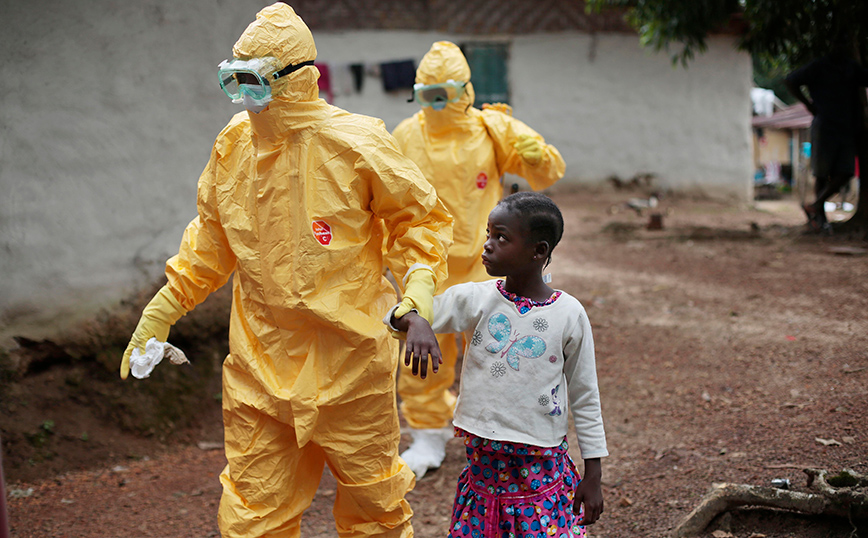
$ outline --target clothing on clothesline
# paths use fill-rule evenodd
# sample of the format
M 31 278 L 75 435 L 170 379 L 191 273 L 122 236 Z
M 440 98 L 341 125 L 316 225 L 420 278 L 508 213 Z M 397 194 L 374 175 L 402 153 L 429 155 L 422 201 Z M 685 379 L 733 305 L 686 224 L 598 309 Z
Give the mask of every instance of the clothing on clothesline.
M 405 60 L 400 61 L 381 63 L 380 66 L 381 74 L 385 91 L 392 91 L 412 88 L 415 82 L 416 70 L 413 60 Z
M 340 64 L 332 64 L 331 69 L 332 87 L 332 91 L 335 96 L 345 96 L 352 95 L 357 92 L 354 89 L 354 83 L 352 73 L 350 69 L 350 65 L 346 63 Z
M 317 82 L 320 94 L 320 96 L 325 98 L 330 103 L 334 103 L 334 94 L 332 90 L 331 76 L 330 72 L 329 65 L 322 63 L 314 63 L 315 67 L 319 70 L 320 76 Z
M 358 63 L 354 63 L 349 66 L 353 79 L 355 90 L 357 93 L 362 91 L 364 78 L 364 64 Z

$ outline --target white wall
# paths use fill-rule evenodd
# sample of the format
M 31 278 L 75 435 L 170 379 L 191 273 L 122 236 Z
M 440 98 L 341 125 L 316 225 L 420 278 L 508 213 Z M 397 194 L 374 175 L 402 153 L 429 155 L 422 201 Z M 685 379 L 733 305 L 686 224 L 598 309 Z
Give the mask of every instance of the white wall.
M 5 4 L 0 9 L 0 47 L 12 61 L 0 65 L 0 302 L 0 348 L 14 335 L 41 338 L 113 305 L 160 278 L 166 258 L 176 252 L 184 226 L 195 214 L 195 187 L 216 135 L 237 108 L 218 90 L 215 69 L 264 1 L 209 2 L 69 0 Z M 567 161 L 567 182 L 599 183 L 612 173 L 626 179 L 641 171 L 658 174 L 661 186 L 692 190 L 744 200 L 750 196 L 750 59 L 733 51 L 730 40 L 712 39 L 709 52 L 695 60 L 688 70 L 670 67 L 669 58 L 641 50 L 635 35 L 598 36 L 566 33 L 549 36 L 528 36 L 512 38 L 510 80 L 515 116 L 533 126 L 561 151 Z M 359 62 L 370 64 L 411 58 L 418 61 L 436 39 L 463 41 L 466 37 L 414 32 L 314 32 L 321 62 L 332 64 Z M 337 96 L 335 104 L 351 111 L 381 117 L 389 130 L 417 110 L 406 91 L 385 94 L 380 79 L 368 76 L 362 94 Z
M 552 35 L 490 38 L 511 43 L 509 71 L 513 114 L 535 128 L 562 152 L 567 164 L 565 183 L 597 184 L 614 175 L 627 180 L 639 173 L 654 173 L 659 187 L 743 201 L 752 197 L 751 132 L 751 63 L 748 54 L 737 52 L 731 38 L 711 38 L 708 51 L 691 62 L 688 68 L 673 67 L 667 54 L 656 54 L 641 48 L 637 36 L 621 34 L 595 36 L 573 32 Z M 320 61 L 338 65 L 362 60 L 372 63 L 408 58 L 419 59 L 438 38 L 459 42 L 480 39 L 470 36 L 398 32 L 318 32 L 316 37 Z M 410 91 L 385 94 L 378 79 L 367 77 L 361 94 L 336 96 L 335 104 L 349 110 L 382 118 L 390 130 L 419 107 L 406 101 Z
M 676 190 L 697 192 L 744 201 L 751 197 L 751 104 L 749 97 L 752 77 L 750 56 L 734 51 L 732 40 L 723 38 L 712 39 L 707 53 L 694 60 L 687 69 L 672 66 L 669 56 L 640 49 L 637 37 L 626 35 L 592 36 L 586 35 L 527 37 L 514 40 L 512 63 L 519 71 L 512 74 L 515 115 L 540 129 L 564 155 L 567 163 L 567 177 L 574 181 L 597 182 L 611 175 L 629 179 L 639 172 L 654 173 L 658 185 Z

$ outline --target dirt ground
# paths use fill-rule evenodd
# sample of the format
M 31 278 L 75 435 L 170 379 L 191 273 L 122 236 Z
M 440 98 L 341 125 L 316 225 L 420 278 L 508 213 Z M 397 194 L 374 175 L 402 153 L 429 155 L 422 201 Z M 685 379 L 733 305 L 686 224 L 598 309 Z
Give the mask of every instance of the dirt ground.
M 803 468 L 868 470 L 868 245 L 860 241 L 803 234 L 804 218 L 793 199 L 765 201 L 752 208 L 737 208 L 707 201 L 672 197 L 660 199 L 663 230 L 646 230 L 650 215 L 625 208 L 624 201 L 641 193 L 623 191 L 565 192 L 553 196 L 566 215 L 566 234 L 554 253 L 553 285 L 578 297 L 587 308 L 594 329 L 598 371 L 610 456 L 603 461 L 605 513 L 589 531 L 592 537 L 665 537 L 697 504 L 713 483 L 724 482 L 768 486 L 774 478 L 788 478 L 796 491 L 807 491 Z M 88 387 L 88 373 L 68 364 L 41 367 L 16 383 L 14 403 L 3 403 L 2 429 L 11 533 L 14 538 L 179 537 L 219 536 L 215 517 L 221 490 L 217 477 L 225 462 L 219 446 L 222 436 L 218 400 L 204 401 L 197 421 L 169 435 L 137 436 L 88 411 L 82 399 L 62 399 L 70 384 Z M 720 538 L 846 537 L 860 535 L 848 519 L 804 516 L 749 508 L 717 518 L 702 536 Z M 445 537 L 456 478 L 464 464 L 463 448 L 453 439 L 443 467 L 423 477 L 410 495 L 416 537 Z M 325 473 L 314 503 L 303 519 L 302 537 L 336 537 L 330 509 L 335 497 L 334 479 Z M 34 458 L 35 443 L 56 443 L 52 458 Z M 15 432 L 29 431 L 28 444 Z

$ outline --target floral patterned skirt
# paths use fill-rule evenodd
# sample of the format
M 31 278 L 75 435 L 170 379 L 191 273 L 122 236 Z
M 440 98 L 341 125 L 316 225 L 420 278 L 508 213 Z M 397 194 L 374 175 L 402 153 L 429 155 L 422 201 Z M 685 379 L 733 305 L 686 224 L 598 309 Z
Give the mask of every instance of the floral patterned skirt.
M 456 436 L 463 436 L 468 462 L 459 478 L 448 538 L 584 538 L 585 528 L 576 524 L 582 514 L 573 514 L 573 501 L 576 487 L 581 479 L 567 450 L 568 446 L 566 439 L 558 446 L 546 448 L 524 444 L 488 440 L 456 428 Z

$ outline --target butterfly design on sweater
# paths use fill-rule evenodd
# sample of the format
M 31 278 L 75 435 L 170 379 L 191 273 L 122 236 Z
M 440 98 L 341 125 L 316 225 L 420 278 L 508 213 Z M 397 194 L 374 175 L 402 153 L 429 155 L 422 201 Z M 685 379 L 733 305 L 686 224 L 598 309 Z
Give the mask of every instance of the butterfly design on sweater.
M 552 404 L 554 405 L 554 409 L 547 414 L 550 416 L 561 416 L 562 412 L 558 395 L 560 385 L 559 384 L 551 390 L 552 400 Z
M 489 320 L 488 329 L 490 334 L 496 341 L 486 346 L 486 350 L 492 353 L 500 352 L 500 356 L 505 357 L 508 365 L 518 372 L 521 358 L 531 359 L 539 357 L 545 353 L 546 345 L 542 338 L 535 336 L 520 336 L 517 331 L 513 332 L 510 321 L 506 315 L 499 313 L 492 316 Z

